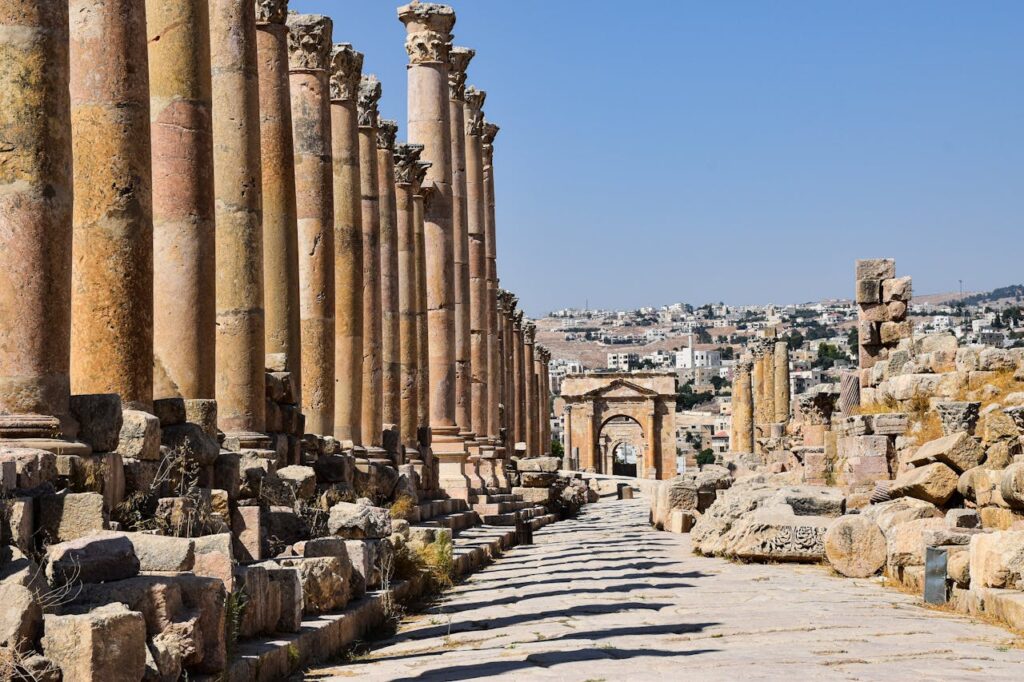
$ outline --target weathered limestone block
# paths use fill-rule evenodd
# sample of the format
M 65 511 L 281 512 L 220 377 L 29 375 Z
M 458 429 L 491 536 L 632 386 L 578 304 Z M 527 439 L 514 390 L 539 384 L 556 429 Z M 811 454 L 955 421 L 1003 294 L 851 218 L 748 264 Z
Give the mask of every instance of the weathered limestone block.
M 36 487 L 45 482 L 52 481 L 57 477 L 56 455 L 47 451 L 28 448 L 0 448 L 0 462 L 13 462 L 16 471 L 17 483 L 16 488 L 27 489 Z
M 970 552 L 962 550 L 960 551 L 949 551 L 947 561 L 947 578 L 953 581 L 959 588 L 968 588 L 970 585 Z
M 47 537 L 54 541 L 62 542 L 90 535 L 107 527 L 107 518 L 104 508 L 104 497 L 97 493 L 63 493 L 54 495 L 45 495 L 37 499 L 39 507 L 39 529 Z
M 328 528 L 333 535 L 353 540 L 373 538 L 384 538 L 392 534 L 391 515 L 389 511 L 363 502 L 353 503 L 340 502 L 331 508 L 328 523 Z
M 231 533 L 223 533 L 190 539 L 194 546 L 194 557 L 193 572 L 198 576 L 204 576 L 218 579 L 223 582 L 227 591 L 233 591 L 234 587 L 232 570 L 233 562 L 233 539 Z
M 983 463 L 986 468 L 995 469 L 1001 469 L 1010 465 L 1016 455 L 1021 454 L 1021 447 L 1019 442 L 1002 441 L 991 444 L 985 451 L 984 459 Z
M 999 489 L 1002 499 L 1006 505 L 1016 509 L 1024 509 L 1024 463 L 1015 463 L 1009 465 L 1002 472 L 1000 479 Z
M 826 517 L 795 515 L 787 507 L 765 507 L 741 518 L 738 524 L 730 531 L 725 550 L 726 555 L 745 560 L 811 562 L 820 561 L 824 556 L 824 536 L 834 519 Z
M 280 615 L 280 587 L 272 588 L 267 569 L 261 565 L 235 566 L 235 578 L 237 589 L 245 594 L 246 604 L 239 627 L 239 636 L 248 637 L 273 633 L 276 628 Z
M 29 551 L 34 548 L 35 518 L 35 499 L 28 497 L 16 497 L 0 501 L 0 535 L 22 551 Z
M 878 279 L 866 278 L 868 279 L 860 279 L 856 280 L 856 301 L 859 305 L 878 304 L 881 302 L 882 292 L 882 282 Z
M 315 615 L 343 609 L 349 601 L 351 585 L 351 564 L 346 564 L 345 558 L 339 555 L 280 559 L 280 566 L 295 570 L 301 582 L 302 606 L 303 612 L 308 615 Z
M 862 515 L 841 516 L 829 529 L 824 536 L 825 555 L 832 567 L 841 574 L 848 577 L 862 578 L 876 574 L 885 564 L 887 555 L 887 544 L 885 536 L 876 522 Z
M 561 459 L 556 457 L 535 457 L 519 460 L 516 464 L 517 470 L 521 472 L 534 472 L 557 473 L 561 467 Z
M 92 394 L 88 395 L 72 395 L 70 399 L 70 410 L 79 423 L 79 438 L 90 445 L 94 452 L 111 452 L 116 450 L 118 445 L 118 437 L 122 424 L 122 408 L 120 395 L 112 394 Z
M 159 419 L 154 415 L 139 410 L 122 410 L 122 423 L 118 438 L 117 452 L 123 457 L 129 457 L 141 460 L 158 460 L 160 456 L 161 435 Z
M 153 413 L 158 419 L 161 427 L 165 427 L 179 425 L 185 423 L 186 419 L 186 410 L 184 398 L 161 398 L 153 401 Z
M 893 345 L 899 342 L 900 339 L 907 338 L 911 336 L 913 329 L 911 322 L 907 321 L 896 322 L 892 321 L 882 322 L 879 328 L 879 336 L 880 342 L 884 345 Z
M 194 423 L 186 423 L 163 427 L 161 435 L 162 444 L 170 449 L 173 455 L 182 456 L 188 461 L 192 461 L 203 467 L 213 464 L 221 451 L 216 440 L 210 437 L 201 425 Z M 195 401 L 185 401 L 190 403 Z
M 889 394 L 898 401 L 908 401 L 922 395 L 926 396 L 935 394 L 942 375 L 930 374 L 905 374 L 891 378 L 887 383 Z
M 967 470 L 959 477 L 957 487 L 959 493 L 965 498 L 974 502 L 978 507 L 982 507 L 995 505 L 1000 506 L 1007 506 L 1002 497 L 1001 490 L 1002 470 L 989 468 L 986 465 Z
M 791 486 L 778 489 L 773 497 L 772 504 L 783 504 L 789 506 L 796 516 L 819 516 L 836 517 L 845 513 L 845 498 L 842 492 L 838 489 L 826 486 Z
M 1013 371 L 1017 369 L 1017 360 L 1009 350 L 989 347 L 980 351 L 978 358 L 978 369 L 981 371 Z
M 2 583 L 0 587 L 0 645 L 16 649 L 24 653 L 30 651 L 40 635 L 43 618 L 42 608 L 30 588 L 14 583 Z
M 55 587 L 69 584 L 103 582 L 128 578 L 138 574 L 140 563 L 132 543 L 125 534 L 105 534 L 76 539 L 52 545 L 47 548 L 47 558 L 46 575 L 48 582 Z
M 882 286 L 882 300 L 888 303 L 895 301 L 908 302 L 913 298 L 912 287 L 912 277 L 903 277 L 899 278 L 891 277 L 883 279 Z
M 967 470 L 978 466 L 985 454 L 978 441 L 965 431 L 961 431 L 929 442 L 924 444 L 910 457 L 906 461 L 915 467 L 924 465 L 931 462 L 942 462 L 959 474 Z
M 323 537 L 297 543 L 293 547 L 297 555 L 308 558 L 337 556 L 347 560 L 347 556 L 346 542 L 343 538 L 333 537 Z M 397 525 L 398 521 L 393 521 L 393 525 Z
M 42 643 L 44 652 L 61 670 L 64 680 L 141 680 L 146 667 L 146 629 L 142 614 L 128 610 L 123 604 L 108 604 L 81 615 L 46 615 Z
M 948 527 L 956 529 L 968 529 L 979 528 L 981 524 L 977 511 L 969 509 L 952 509 L 947 512 L 945 517 Z
M 703 512 L 714 503 L 718 490 L 724 490 L 732 486 L 732 478 L 728 470 L 723 467 L 709 467 L 705 470 L 694 474 L 685 474 L 659 484 L 652 500 L 652 521 L 656 527 L 664 528 L 674 510 L 692 510 Z
M 284 567 L 275 562 L 265 562 L 258 565 L 267 571 L 267 575 L 271 584 L 276 585 L 280 601 L 280 607 L 279 616 L 274 629 L 278 632 L 298 632 L 301 628 L 304 602 L 303 581 L 299 570 L 288 567 Z
M 970 549 L 970 574 L 973 588 L 989 587 L 993 588 L 1024 589 L 1024 531 L 1000 531 L 978 534 L 971 538 Z
M 264 521 L 267 539 L 272 541 L 271 554 L 275 555 L 288 546 L 300 541 L 309 535 L 309 527 L 305 520 L 300 515 L 296 513 L 294 508 L 288 506 L 270 505 L 264 514 Z
M 530 488 L 524 487 L 513 487 L 512 494 L 521 496 L 523 501 L 535 504 L 542 504 L 546 505 L 554 501 L 555 497 L 555 489 L 552 487 Z
M 367 539 L 365 540 L 347 540 L 346 545 L 352 568 L 352 582 L 357 583 L 357 573 L 359 580 L 366 590 L 379 587 L 383 579 L 382 568 L 391 550 L 391 544 L 385 539 Z
M 554 484 L 558 479 L 557 474 L 541 472 L 525 471 L 520 472 L 520 485 L 529 488 L 545 488 Z
M 354 459 L 351 455 L 337 454 L 326 454 L 317 458 L 313 465 L 319 483 L 352 483 L 354 476 Z
M 140 570 L 146 572 L 183 572 L 193 570 L 196 557 L 194 540 L 190 538 L 184 538 L 153 535 L 142 533 L 131 533 L 127 535 L 133 546 L 140 565 Z
M 928 518 L 937 518 L 941 516 L 941 512 L 934 504 L 911 497 L 902 497 L 885 502 L 868 506 L 861 513 L 865 518 L 876 522 L 881 530 L 888 536 L 891 529 L 898 525 L 914 520 Z
M 858 259 L 856 262 L 856 279 L 874 279 L 883 280 L 895 278 L 896 273 L 895 259 Z
M 747 481 L 740 484 L 734 483 L 732 488 L 721 491 L 715 501 L 698 520 L 691 532 L 691 540 L 695 550 L 709 556 L 723 553 L 725 548 L 724 537 L 743 516 L 766 504 L 775 494 L 776 490 L 762 482 Z
M 945 519 L 936 517 L 912 520 L 893 526 L 886 535 L 887 539 L 887 567 L 891 571 L 895 568 L 924 565 L 925 544 L 924 535 L 928 531 L 945 529 Z
M 261 506 L 237 506 L 232 515 L 232 532 L 236 540 L 234 544 L 234 554 L 242 561 L 259 561 L 265 557 L 266 534 Z
M 296 499 L 309 499 L 313 497 L 316 491 L 316 486 L 317 478 L 315 470 L 311 467 L 298 465 L 292 465 L 278 470 L 277 475 L 293 492 Z
M 958 476 L 951 468 L 942 463 L 938 462 L 912 469 L 902 474 L 895 479 L 890 489 L 891 497 L 914 497 L 938 505 L 945 504 L 957 489 Z

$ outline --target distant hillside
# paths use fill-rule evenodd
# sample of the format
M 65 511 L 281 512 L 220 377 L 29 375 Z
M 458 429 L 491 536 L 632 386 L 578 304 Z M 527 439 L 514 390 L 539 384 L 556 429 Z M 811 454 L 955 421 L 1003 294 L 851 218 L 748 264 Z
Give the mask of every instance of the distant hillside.
M 1024 284 L 1017 284 L 998 288 L 986 293 L 982 293 L 966 297 L 962 301 L 967 305 L 976 305 L 994 302 L 1004 299 L 1011 299 L 1020 300 L 1024 295 Z

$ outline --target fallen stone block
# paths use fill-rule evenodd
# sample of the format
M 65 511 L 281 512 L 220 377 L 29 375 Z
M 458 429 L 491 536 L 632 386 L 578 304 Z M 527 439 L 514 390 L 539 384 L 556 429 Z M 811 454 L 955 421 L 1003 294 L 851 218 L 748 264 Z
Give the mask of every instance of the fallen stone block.
M 368 539 L 370 540 L 346 540 L 347 551 L 352 567 L 353 582 L 355 582 L 355 575 L 358 574 L 361 582 L 365 589 L 372 589 L 380 585 L 383 577 L 381 570 L 384 555 L 386 540 Z
M 941 518 L 924 518 L 910 521 L 896 525 L 886 534 L 887 540 L 887 567 L 893 575 L 898 575 L 893 569 L 911 566 L 923 566 L 925 562 L 925 543 L 924 536 L 927 530 L 945 530 L 945 521 Z
M 17 481 L 16 487 L 22 489 L 30 489 L 54 480 L 57 476 L 56 455 L 47 451 L 30 448 L 0 448 L 0 462 L 14 462 Z
M 0 585 L 0 646 L 6 646 L 24 653 L 31 651 L 40 636 L 43 618 L 42 608 L 31 589 L 18 584 L 6 583 Z
M 116 394 L 91 394 L 87 395 L 71 395 L 69 404 L 71 413 L 79 423 L 78 438 L 91 446 L 94 452 L 101 453 L 112 452 L 117 449 L 119 435 L 122 425 L 122 409 L 120 397 Z
M 130 611 L 122 604 L 110 604 L 80 615 L 46 615 L 44 621 L 44 633 L 42 644 L 45 655 L 59 667 L 65 680 L 142 680 L 146 666 L 146 630 L 142 615 L 138 612 Z
M 1006 467 L 999 478 L 999 489 L 1000 495 L 1005 504 L 1012 508 L 1019 509 L 1024 509 L 1024 463 L 1014 463 Z
M 69 584 L 104 582 L 129 578 L 138 574 L 140 567 L 140 563 L 132 543 L 125 534 L 107 534 L 80 538 L 52 545 L 47 548 L 46 578 L 51 586 L 57 587 Z
M 947 512 L 945 517 L 947 524 L 950 528 L 956 528 L 971 529 L 980 527 L 980 519 L 976 510 L 966 509 L 952 509 Z
M 890 488 L 890 496 L 895 497 L 914 497 L 938 505 L 945 504 L 957 489 L 958 476 L 950 467 L 945 464 L 937 462 L 912 469 L 897 477 Z
M 1024 531 L 998 531 L 989 533 L 978 534 L 971 538 L 970 547 L 970 572 L 973 588 L 987 587 L 1024 590 Z
M 154 415 L 139 410 L 124 410 L 122 424 L 118 440 L 117 452 L 123 457 L 128 457 L 141 460 L 154 461 L 160 459 L 161 432 L 159 419 Z
M 274 562 L 265 562 L 258 565 L 267 570 L 267 574 L 271 583 L 277 585 L 280 599 L 280 613 L 276 626 L 277 632 L 298 632 L 301 628 L 305 600 L 301 572 L 297 569 L 280 565 Z
M 236 540 L 234 547 L 234 554 L 242 561 L 259 561 L 266 557 L 266 533 L 263 521 L 262 508 L 257 505 L 237 506 L 232 515 L 232 532 Z
M 959 474 L 980 464 L 985 455 L 984 450 L 975 438 L 965 431 L 961 431 L 926 443 L 919 448 L 907 461 L 911 465 L 918 467 L 934 462 L 941 462 L 949 467 Z
M 107 528 L 107 515 L 104 508 L 105 502 L 102 494 L 91 493 L 64 493 L 45 495 L 37 498 L 39 513 L 39 528 L 45 537 L 53 541 L 62 542 L 87 536 Z
M 325 556 L 321 557 L 289 558 L 278 560 L 280 566 L 294 571 L 301 583 L 301 610 L 308 615 L 315 615 L 343 609 L 350 599 L 352 566 L 341 556 Z
M 162 444 L 170 449 L 173 456 L 179 456 L 190 462 L 194 462 L 197 466 L 202 467 L 213 465 L 220 452 L 220 447 L 216 440 L 209 436 L 200 425 L 191 423 L 184 423 L 171 426 L 163 426 L 161 436 Z
M 534 457 L 536 458 L 521 459 L 516 464 L 517 470 L 521 472 L 530 472 L 557 473 L 561 467 L 561 459 L 556 457 Z
M 876 522 L 861 515 L 841 516 L 827 531 L 823 539 L 825 554 L 831 566 L 838 572 L 847 577 L 862 578 L 874 575 L 885 565 L 887 554 L 887 544 L 885 536 Z
M 128 533 L 127 535 L 133 546 L 140 565 L 140 570 L 146 572 L 182 572 L 194 570 L 195 562 L 195 541 L 189 538 L 184 538 L 154 535 L 143 533 Z
M 896 526 L 913 520 L 929 518 L 937 518 L 942 516 L 942 512 L 933 504 L 922 500 L 910 497 L 902 497 L 881 503 L 870 505 L 862 510 L 861 515 L 865 518 L 874 521 L 886 536 Z
M 392 527 L 390 512 L 386 509 L 376 507 L 361 501 L 356 503 L 341 502 L 331 507 L 328 523 L 328 529 L 333 535 L 347 539 L 360 539 L 383 538 L 391 535 Z
M 230 532 L 190 539 L 194 546 L 194 557 L 193 572 L 198 576 L 205 576 L 215 578 L 223 582 L 226 590 L 230 592 L 234 590 L 233 573 L 233 538 Z
M 525 471 L 519 473 L 520 479 L 520 485 L 529 488 L 546 488 L 552 486 L 558 479 L 557 474 L 540 472 Z
M 312 467 L 297 465 L 292 465 L 277 470 L 277 475 L 292 491 L 295 498 L 307 500 L 312 498 L 316 491 L 316 472 Z
M 730 531 L 726 541 L 725 554 L 742 560 L 755 561 L 816 562 L 824 558 L 824 536 L 834 519 L 828 517 L 795 515 L 787 507 L 765 507 L 742 517 Z

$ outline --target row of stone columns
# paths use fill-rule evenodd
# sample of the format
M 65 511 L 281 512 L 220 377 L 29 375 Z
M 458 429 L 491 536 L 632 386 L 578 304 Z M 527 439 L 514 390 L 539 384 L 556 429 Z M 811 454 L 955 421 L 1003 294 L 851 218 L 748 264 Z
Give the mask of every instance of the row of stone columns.
M 501 482 L 500 460 L 518 442 L 529 455 L 546 453 L 549 443 L 547 353 L 535 349 L 535 327 L 524 323 L 512 295 L 498 291 L 493 147 L 498 128 L 483 118 L 484 92 L 464 86 L 473 50 L 450 47 L 455 12 L 445 6 L 418 2 L 398 9 L 407 30 L 410 144 L 396 145 L 398 124 L 379 119 L 380 82 L 362 74 L 362 55 L 347 44 L 332 44 L 332 21 L 325 16 L 288 14 L 286 0 L 65 0 L 16 0 L 0 13 L 1 84 L 9 94 L 0 122 L 9 150 L 0 169 L 0 250 L 6 262 L 0 280 L 0 439 L 29 440 L 69 453 L 81 448 L 68 408 L 70 393 L 117 393 L 127 408 L 151 410 L 154 398 L 217 399 L 218 427 L 243 448 L 266 445 L 266 371 L 288 372 L 309 433 L 333 436 L 372 458 L 424 460 L 429 445 L 440 462 L 441 483 L 453 492 Z
M 732 392 L 732 419 L 730 449 L 734 452 L 760 452 L 760 439 L 771 437 L 773 425 L 783 425 L 790 420 L 791 412 L 791 403 L 789 350 L 787 343 L 772 336 L 758 339 L 751 343 L 749 352 L 739 359 L 734 369 Z

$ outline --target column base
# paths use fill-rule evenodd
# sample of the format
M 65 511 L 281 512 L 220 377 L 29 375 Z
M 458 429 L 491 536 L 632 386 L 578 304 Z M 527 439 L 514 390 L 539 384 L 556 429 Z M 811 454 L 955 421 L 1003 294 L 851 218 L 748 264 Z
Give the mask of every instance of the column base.
M 30 414 L 14 414 L 12 415 L 0 415 L 0 446 L 12 448 L 28 448 L 44 450 L 57 455 L 67 455 L 86 456 L 92 454 L 92 449 L 88 444 L 62 437 L 65 431 L 59 418 L 50 415 Z M 72 424 L 77 430 L 77 422 Z
M 387 450 L 380 446 L 365 446 L 363 458 L 372 463 L 386 465 L 393 465 L 393 462 Z
M 23 448 L 43 450 L 58 455 L 88 456 L 92 454 L 92 449 L 88 444 L 78 441 L 63 440 L 58 438 L 0 438 L 0 447 L 9 448 Z
M 249 449 L 271 449 L 271 438 L 266 434 L 257 432 L 241 431 L 237 432 L 225 432 L 225 436 L 221 445 L 224 449 L 236 452 Z
M 437 485 L 451 497 L 469 500 L 471 496 L 471 484 L 466 472 L 466 463 L 468 456 L 465 442 L 460 436 L 456 426 L 450 427 L 436 427 L 432 429 L 432 444 L 431 451 L 437 463 L 438 476 Z

